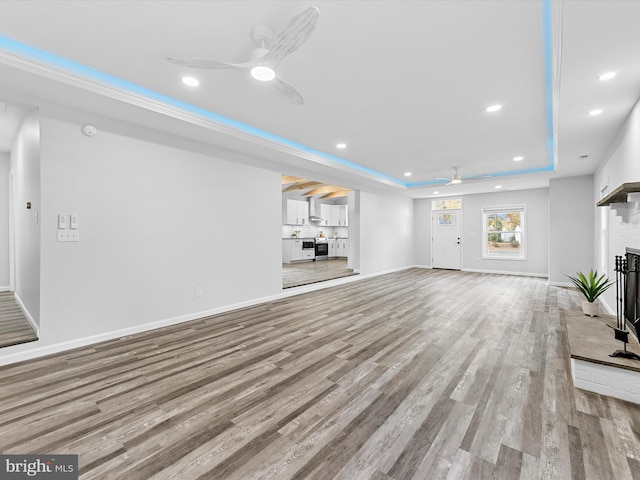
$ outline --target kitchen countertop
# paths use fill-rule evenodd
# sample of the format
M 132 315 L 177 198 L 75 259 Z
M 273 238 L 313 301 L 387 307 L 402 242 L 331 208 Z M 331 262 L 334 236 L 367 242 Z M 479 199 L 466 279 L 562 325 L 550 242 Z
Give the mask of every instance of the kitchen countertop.
M 314 239 L 319 237 L 282 237 L 283 240 L 316 240 Z M 331 236 L 327 237 L 321 237 L 328 240 L 333 239 L 348 239 L 349 237 L 340 236 L 336 237 Z

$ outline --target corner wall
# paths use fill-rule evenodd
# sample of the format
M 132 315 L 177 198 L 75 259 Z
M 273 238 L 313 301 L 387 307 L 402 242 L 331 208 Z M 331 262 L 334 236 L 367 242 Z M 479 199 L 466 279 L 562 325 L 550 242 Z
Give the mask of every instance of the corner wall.
M 9 289 L 10 282 L 9 265 L 9 181 L 10 159 L 10 153 L 0 152 L 0 291 L 5 291 Z
M 281 293 L 281 174 L 100 130 L 93 138 L 83 136 L 78 125 L 43 116 L 41 120 L 42 194 L 42 263 L 41 328 L 39 341 L 0 349 L 0 364 L 69 348 L 206 315 L 217 310 Z M 80 242 L 57 242 L 57 214 L 78 214 Z M 202 296 L 196 296 L 196 287 L 202 287 Z
M 15 294 L 29 318 L 36 324 L 40 326 L 40 295 L 41 291 L 40 276 L 41 254 L 41 170 L 40 147 L 40 130 L 39 115 L 36 110 L 29 110 L 25 116 L 11 151 L 11 168 L 13 172 L 14 197 L 15 201 L 13 205 L 15 227 Z M 30 209 L 26 207 L 30 202 Z
M 361 191 L 359 198 L 360 213 L 359 218 L 360 257 L 360 273 L 365 274 L 384 272 L 408 267 L 414 264 L 414 212 L 412 199 L 399 196 L 377 194 Z
M 594 198 L 593 216 L 595 226 L 593 234 L 595 249 L 594 263 L 605 269 L 609 279 L 615 279 L 614 264 L 614 257 L 618 255 L 624 255 L 626 247 L 640 249 L 640 202 L 626 204 L 627 210 L 625 214 L 608 207 L 596 207 L 595 203 L 600 199 L 603 189 L 605 196 L 623 183 L 640 181 L 640 102 L 635 105 L 604 160 L 594 174 L 594 184 L 593 188 Z M 615 312 L 615 289 L 610 289 L 600 297 L 607 308 L 610 312 Z
M 592 232 L 594 227 L 593 209 L 596 202 L 593 190 L 593 175 L 586 176 L 551 179 L 549 189 L 549 281 L 551 285 L 568 286 L 572 285 L 564 274 L 574 275 L 578 270 L 586 273 L 593 269 L 597 270 L 597 266 L 593 264 L 593 251 L 594 245 Z

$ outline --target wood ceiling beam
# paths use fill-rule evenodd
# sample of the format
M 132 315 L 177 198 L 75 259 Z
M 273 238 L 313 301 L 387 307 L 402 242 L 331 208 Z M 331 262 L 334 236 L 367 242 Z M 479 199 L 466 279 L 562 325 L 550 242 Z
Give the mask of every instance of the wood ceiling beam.
M 282 175 L 282 184 L 288 184 L 298 182 L 306 181 L 306 179 L 299 177 L 288 175 Z
M 344 191 L 340 191 L 327 194 L 319 198 L 325 199 L 330 198 L 344 197 L 347 196 L 350 190 L 342 190 Z
M 321 184 L 321 182 L 311 181 L 305 181 L 307 182 L 299 183 L 295 183 L 284 189 L 283 192 L 287 192 L 299 190 L 303 190 L 309 188 L 314 187 Z
M 305 193 L 304 196 L 307 196 L 321 194 L 331 193 L 339 191 L 348 191 L 349 189 L 332 185 L 321 185 Z

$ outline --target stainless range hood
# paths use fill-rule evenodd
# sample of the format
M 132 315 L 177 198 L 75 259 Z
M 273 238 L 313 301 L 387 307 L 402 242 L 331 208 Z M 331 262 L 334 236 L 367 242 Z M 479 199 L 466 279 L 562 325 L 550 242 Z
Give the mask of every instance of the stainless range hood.
M 321 222 L 324 220 L 320 216 L 320 212 L 321 208 L 320 203 L 312 196 L 308 198 L 309 208 L 309 222 Z

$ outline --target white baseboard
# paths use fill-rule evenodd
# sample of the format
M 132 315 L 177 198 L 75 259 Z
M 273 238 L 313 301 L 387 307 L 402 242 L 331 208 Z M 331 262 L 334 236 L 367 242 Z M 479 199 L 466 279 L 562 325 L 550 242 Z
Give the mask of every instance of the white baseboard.
M 31 314 L 22 301 L 17 293 L 14 292 L 14 298 L 25 316 L 36 333 L 37 336 L 39 336 L 40 328 L 38 324 L 34 319 Z
M 11 287 L 9 286 L 0 286 L 0 292 L 2 292 L 11 291 Z
M 521 272 L 501 271 L 491 270 L 462 268 L 461 271 L 467 272 L 492 274 L 503 275 L 523 276 L 543 278 L 548 278 L 548 274 L 538 273 Z
M 395 269 L 363 275 L 362 274 L 291 288 L 277 294 L 234 304 L 157 321 L 69 341 L 38 347 L 36 343 L 24 344 L 2 348 L 2 352 L 9 352 L 13 349 L 27 349 L 4 355 L 0 354 L 0 365 L 6 365 L 57 353 L 98 343 L 177 324 L 248 307 L 327 288 L 408 269 L 413 267 L 408 266 Z
M 603 298 L 602 296 L 599 298 L 601 306 L 602 306 L 607 314 L 611 315 L 615 315 L 616 313 L 615 309 L 610 308 L 610 307 L 607 303 Z

